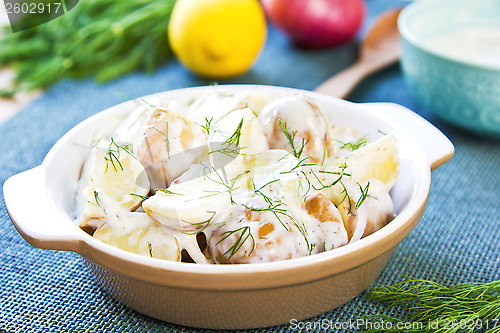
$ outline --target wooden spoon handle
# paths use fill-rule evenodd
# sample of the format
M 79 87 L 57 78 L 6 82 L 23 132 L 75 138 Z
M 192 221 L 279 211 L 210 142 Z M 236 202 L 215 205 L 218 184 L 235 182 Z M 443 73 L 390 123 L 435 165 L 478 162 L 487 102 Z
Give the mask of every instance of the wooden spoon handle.
M 375 69 L 372 63 L 359 61 L 358 62 L 344 70 L 333 76 L 315 89 L 313 91 L 340 98 L 346 98 L 362 79 L 371 74 Z

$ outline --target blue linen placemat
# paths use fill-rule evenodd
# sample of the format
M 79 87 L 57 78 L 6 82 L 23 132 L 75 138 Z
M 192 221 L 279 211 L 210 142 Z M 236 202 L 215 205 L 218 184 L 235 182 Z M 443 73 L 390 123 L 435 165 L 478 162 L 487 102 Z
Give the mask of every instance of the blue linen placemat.
M 474 136 L 449 126 L 434 118 L 411 97 L 397 65 L 393 66 L 363 82 L 349 99 L 355 102 L 394 102 L 410 108 L 428 119 L 443 131 L 455 143 L 456 154 L 452 161 L 434 172 L 428 208 L 421 222 L 401 244 L 378 280 L 377 284 L 391 284 L 401 279 L 401 273 L 446 284 L 474 281 L 491 281 L 500 279 L 500 142 Z M 29 246 L 14 229 L 5 209 L 3 197 L 0 212 L 0 332 L 189 332 L 197 330 L 167 323 L 144 316 L 112 299 L 95 282 L 77 254 L 42 250 Z M 2 156 L 0 163 L 0 182 L 17 173 L 39 165 L 52 145 L 67 131 L 82 120 L 108 107 L 128 99 L 165 90 L 210 83 L 188 73 L 173 59 L 153 75 L 136 73 L 105 85 L 96 85 L 92 80 L 63 82 L 50 89 L 18 115 L 0 127 L 0 149 Z M 335 49 L 316 51 L 307 51 L 294 48 L 280 32 L 270 28 L 267 45 L 252 71 L 242 77 L 222 83 L 249 83 L 279 85 L 312 90 L 330 76 L 354 62 L 357 54 L 356 41 Z M 310 320 L 316 322 L 324 320 L 341 323 L 357 320 L 367 314 L 398 315 L 399 309 L 370 301 L 364 293 L 347 304 Z M 368 13 L 362 35 L 376 16 L 386 9 L 406 5 L 407 1 L 391 0 L 368 0 Z M 255 330 L 255 332 L 279 332 L 294 331 L 291 325 Z

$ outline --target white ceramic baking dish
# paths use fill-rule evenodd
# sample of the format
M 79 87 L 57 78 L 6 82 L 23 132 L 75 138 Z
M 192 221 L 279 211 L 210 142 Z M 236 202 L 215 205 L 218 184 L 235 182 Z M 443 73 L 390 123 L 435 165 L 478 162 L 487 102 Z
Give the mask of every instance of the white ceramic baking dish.
M 397 215 L 387 226 L 358 242 L 327 252 L 301 258 L 272 263 L 239 265 L 206 265 L 164 261 L 134 254 L 110 246 L 92 237 L 80 229 L 72 218 L 74 188 L 88 150 L 80 149 L 81 145 L 90 145 L 92 139 L 111 130 L 125 114 L 135 106 L 135 101 L 129 101 L 106 110 L 79 124 L 60 139 L 49 152 L 42 165 L 9 178 L 4 185 L 5 202 L 12 221 L 20 234 L 31 245 L 45 249 L 73 251 L 81 255 L 103 288 L 118 300 L 143 313 L 168 322 L 197 327 L 221 329 L 252 328 L 288 323 L 292 319 L 300 320 L 326 312 L 350 300 L 369 286 L 388 262 L 396 247 L 413 229 L 424 213 L 431 183 L 431 171 L 449 160 L 454 152 L 453 145 L 442 133 L 424 119 L 402 106 L 388 103 L 357 104 L 315 93 L 287 88 L 263 86 L 220 86 L 191 88 L 165 92 L 152 96 L 164 98 L 173 97 L 186 101 L 210 89 L 222 89 L 231 93 L 251 89 L 277 96 L 286 93 L 302 93 L 313 99 L 332 120 L 333 124 L 353 127 L 362 133 L 395 132 L 400 153 L 400 175 L 391 193 Z

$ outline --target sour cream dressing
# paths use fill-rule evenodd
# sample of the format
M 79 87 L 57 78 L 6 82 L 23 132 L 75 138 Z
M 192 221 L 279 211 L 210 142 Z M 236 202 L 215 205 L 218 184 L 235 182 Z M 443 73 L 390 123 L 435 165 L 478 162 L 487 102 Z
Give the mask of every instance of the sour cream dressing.
M 491 66 L 500 68 L 500 26 L 466 26 L 468 27 L 458 28 L 446 33 L 438 34 L 427 39 L 426 43 L 429 47 L 449 55 L 466 61 L 470 61 L 487 66 Z
M 397 154 L 380 154 L 380 147 L 395 146 L 394 137 L 389 135 L 354 153 L 354 145 L 346 145 L 342 140 L 352 139 L 357 142 L 364 139 L 353 131 L 335 130 L 316 105 L 303 96 L 283 97 L 269 104 L 272 109 L 265 111 L 260 98 L 214 94 L 199 99 L 188 105 L 170 109 L 163 107 L 149 109 L 142 107 L 131 114 L 101 145 L 99 158 L 88 158 L 85 169 L 95 172 L 83 172 L 78 199 L 80 226 L 92 231 L 93 236 L 110 245 L 143 255 L 162 259 L 181 261 L 181 250 L 186 250 L 196 263 L 254 263 L 291 259 L 333 249 L 355 241 L 384 226 L 390 219 L 393 209 L 388 192 L 396 178 Z M 151 150 L 153 142 L 162 144 L 170 152 L 183 150 L 174 147 L 191 147 L 181 140 L 186 136 L 172 134 L 176 129 L 175 124 L 201 133 L 207 142 L 227 140 L 237 132 L 241 149 L 223 169 L 210 167 L 209 161 L 188 163 L 181 175 L 164 188 L 157 189 L 154 195 L 147 197 L 147 187 L 137 187 L 136 181 L 140 175 L 146 175 L 144 156 L 134 156 L 130 150 L 137 151 L 137 132 L 146 134 L 144 139 Z M 338 163 L 342 154 L 329 153 L 352 149 L 343 160 L 361 164 L 361 170 L 377 170 L 373 175 L 353 168 L 340 176 Z M 268 148 L 280 131 L 287 134 L 297 147 L 284 150 L 279 147 Z M 337 206 L 343 203 L 348 209 L 353 226 L 349 237 L 345 220 Z M 305 157 L 298 153 L 299 144 L 306 145 L 313 142 L 322 142 L 321 148 L 315 149 L 303 148 Z M 131 196 L 138 204 L 126 205 L 114 197 Z M 139 124 L 157 119 L 150 132 L 144 132 Z M 196 236 L 201 233 L 206 236 L 207 249 L 201 249 Z M 125 188 L 123 178 L 132 162 L 135 167 Z M 377 174 L 392 174 L 394 178 L 377 183 Z M 333 193 L 340 199 L 337 204 L 327 195 Z M 312 153 L 317 153 L 316 162 L 312 162 Z M 170 117 L 164 124 L 163 112 Z M 361 201 L 363 187 L 366 192 Z M 368 187 L 370 180 L 372 185 L 368 193 Z M 230 149 L 222 154 L 231 154 Z

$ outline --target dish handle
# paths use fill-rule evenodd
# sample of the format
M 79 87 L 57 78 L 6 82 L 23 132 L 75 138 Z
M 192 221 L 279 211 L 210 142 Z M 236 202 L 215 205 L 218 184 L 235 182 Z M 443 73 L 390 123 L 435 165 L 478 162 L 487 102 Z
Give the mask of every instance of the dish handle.
M 452 143 L 442 132 L 429 122 L 412 111 L 400 105 L 392 103 L 366 103 L 370 108 L 385 115 L 405 128 L 416 140 L 422 149 L 432 170 L 436 169 L 450 160 L 454 154 L 454 147 Z
M 50 203 L 44 184 L 45 180 L 42 167 L 39 166 L 15 175 L 6 180 L 3 187 L 4 198 L 6 207 L 10 217 L 19 234 L 30 244 L 36 247 L 44 249 L 57 250 L 77 251 L 82 241 L 78 227 L 68 222 L 66 218 Z

